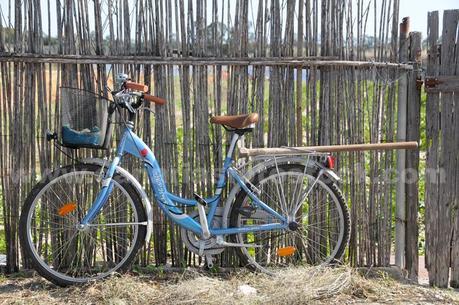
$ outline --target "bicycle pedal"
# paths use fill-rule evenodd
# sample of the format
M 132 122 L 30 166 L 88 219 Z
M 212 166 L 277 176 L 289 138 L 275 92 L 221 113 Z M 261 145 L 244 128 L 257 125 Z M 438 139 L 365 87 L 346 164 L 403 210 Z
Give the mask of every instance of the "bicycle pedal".
M 255 207 L 251 206 L 246 206 L 248 207 L 243 207 L 239 208 L 239 214 L 243 215 L 244 216 L 249 218 L 250 217 L 255 213 L 256 209 Z
M 206 263 L 208 268 L 211 269 L 213 268 L 214 264 L 214 260 L 215 260 L 213 256 L 211 255 L 205 255 Z

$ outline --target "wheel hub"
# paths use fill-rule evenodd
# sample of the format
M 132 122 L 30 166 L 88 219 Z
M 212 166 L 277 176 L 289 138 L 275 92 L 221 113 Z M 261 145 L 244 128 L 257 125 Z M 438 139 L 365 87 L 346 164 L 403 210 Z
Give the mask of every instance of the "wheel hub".
M 85 232 L 89 230 L 89 226 L 87 225 L 81 224 L 77 224 L 76 227 L 78 231 L 82 231 Z
M 295 221 L 293 221 L 289 223 L 288 226 L 289 230 L 294 231 L 298 230 L 298 229 L 300 225 Z

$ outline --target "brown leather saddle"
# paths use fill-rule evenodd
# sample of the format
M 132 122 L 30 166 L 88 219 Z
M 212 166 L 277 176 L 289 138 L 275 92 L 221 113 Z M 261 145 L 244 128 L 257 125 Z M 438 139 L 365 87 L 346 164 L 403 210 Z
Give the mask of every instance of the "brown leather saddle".
M 227 126 L 236 129 L 241 129 L 249 127 L 250 125 L 255 123 L 258 122 L 258 114 L 256 113 L 252 113 L 250 114 L 237 115 L 227 116 L 215 116 L 210 119 L 210 122 L 214 124 L 218 124 Z

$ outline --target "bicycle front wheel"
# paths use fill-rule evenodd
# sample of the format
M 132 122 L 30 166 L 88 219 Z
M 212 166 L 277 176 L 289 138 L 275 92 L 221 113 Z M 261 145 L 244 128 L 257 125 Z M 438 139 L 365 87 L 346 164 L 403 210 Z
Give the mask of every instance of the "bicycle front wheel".
M 100 166 L 83 164 L 78 164 L 61 168 L 52 173 L 35 187 L 28 196 L 24 205 L 20 221 L 20 232 L 21 244 L 27 259 L 31 261 L 35 269 L 44 277 L 60 286 L 87 282 L 91 280 L 105 277 L 115 272 L 125 271 L 132 261 L 145 238 L 146 226 L 140 223 L 147 221 L 139 195 L 131 185 L 122 179 L 121 175 L 115 174 L 113 178 L 114 185 L 113 190 L 103 208 L 89 226 L 83 229 L 78 226 L 80 222 L 90 208 L 102 186 L 101 180 L 103 172 Z
M 350 226 L 349 214 L 343 196 L 335 183 L 323 177 L 318 177 L 319 170 L 317 166 L 306 166 L 299 164 L 284 164 L 268 168 L 262 173 L 254 177 L 251 182 L 260 192 L 259 198 L 274 210 L 288 219 L 289 225 L 287 229 L 283 230 L 253 232 L 233 235 L 233 242 L 246 245 L 237 249 L 243 265 L 270 273 L 273 269 L 294 265 L 317 265 L 334 263 L 340 260 L 348 243 Z M 281 222 L 270 214 L 254 204 L 245 191 L 241 190 L 237 196 L 230 213 L 230 227 L 258 226 Z

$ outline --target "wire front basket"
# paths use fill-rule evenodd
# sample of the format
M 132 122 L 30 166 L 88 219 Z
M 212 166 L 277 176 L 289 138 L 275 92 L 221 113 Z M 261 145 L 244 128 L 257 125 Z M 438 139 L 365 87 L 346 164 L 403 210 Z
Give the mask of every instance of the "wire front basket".
M 67 147 L 74 148 L 84 148 L 104 149 L 108 148 L 111 136 L 111 132 L 108 107 L 111 101 L 97 94 L 77 88 L 61 87 L 62 106 L 61 111 L 61 134 L 62 144 Z

